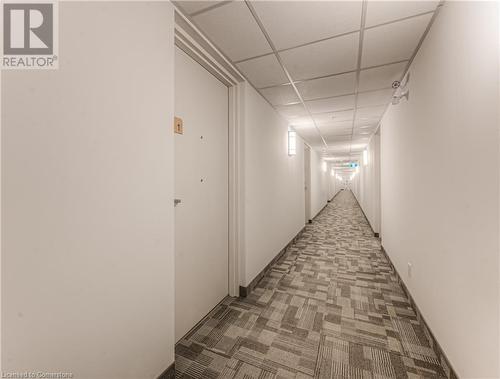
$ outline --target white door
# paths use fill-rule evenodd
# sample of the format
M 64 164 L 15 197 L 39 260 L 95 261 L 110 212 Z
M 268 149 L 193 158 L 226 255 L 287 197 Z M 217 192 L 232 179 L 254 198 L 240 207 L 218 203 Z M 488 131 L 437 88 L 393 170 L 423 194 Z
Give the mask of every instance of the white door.
M 183 134 L 175 134 L 175 197 L 182 201 L 175 206 L 175 293 L 176 341 L 181 338 L 228 294 L 228 88 L 180 49 L 176 47 L 175 60 L 175 115 L 183 120 Z

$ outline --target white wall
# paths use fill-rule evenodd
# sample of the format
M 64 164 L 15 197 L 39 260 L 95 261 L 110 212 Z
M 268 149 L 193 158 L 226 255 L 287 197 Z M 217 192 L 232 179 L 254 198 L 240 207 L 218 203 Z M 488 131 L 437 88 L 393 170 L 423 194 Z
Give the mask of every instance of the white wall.
M 497 28 L 499 41 L 497 43 L 497 52 L 498 62 L 500 62 L 500 7 L 497 3 Z M 498 274 L 499 278 L 498 285 L 498 316 L 500 320 L 500 249 L 499 247 L 498 256 Z M 500 82 L 497 86 L 497 90 L 498 96 L 497 98 L 498 108 L 500 111 Z M 500 179 L 500 152 L 497 157 L 497 172 Z M 500 326 L 498 329 L 498 348 L 500 352 Z M 498 243 L 500 247 L 500 220 L 498 226 Z M 498 368 L 498 373 L 500 377 L 500 359 L 497 360 Z M 498 213 L 500 219 L 500 200 L 499 198 L 498 207 Z M 499 121 L 499 135 L 500 133 L 500 119 Z M 500 138 L 499 140 L 499 151 L 500 149 Z M 500 199 L 500 189 L 498 195 Z
M 352 192 L 358 201 L 358 202 L 361 206 L 363 192 L 361 190 L 361 185 L 362 175 L 359 174 L 359 171 L 358 173 L 354 173 L 354 175 L 353 179 L 349 179 L 353 176 L 350 175 L 348 180 L 349 188 Z
M 327 203 L 328 199 L 328 178 L 329 174 L 327 165 L 327 170 L 324 170 L 323 165 L 323 160 L 321 155 L 318 151 L 311 149 L 310 169 L 311 175 L 310 191 L 311 201 L 311 219 L 317 215 Z
M 366 148 L 368 161 L 365 165 L 363 154 L 359 155 L 359 171 L 353 180 L 352 190 L 367 218 L 374 232 L 379 234 L 380 230 L 380 136 L 378 133 L 373 135 Z
M 244 235 L 242 265 L 239 281 L 246 287 L 258 274 L 291 240 L 304 226 L 304 179 L 303 144 L 299 137 L 297 141 L 297 155 L 288 157 L 288 123 L 249 85 L 245 85 L 244 94 L 244 141 L 243 152 L 244 197 L 243 212 L 244 216 L 243 229 Z
M 348 181 L 350 189 L 358 201 L 358 202 L 361 206 L 363 198 L 362 197 L 364 193 L 361 190 L 363 176 L 360 173 L 361 167 L 359 167 L 358 172 L 353 171 L 349 177 L 349 181 Z
M 499 377 L 499 229 L 499 132 L 498 128 L 499 94 L 499 14 L 496 2 L 446 2 L 411 67 L 410 100 L 391 107 L 382 120 L 381 138 L 382 202 L 382 242 L 413 296 L 429 325 L 461 378 L 495 378 Z M 407 263 L 413 264 L 412 276 L 408 276 Z
M 327 180 L 328 184 L 328 200 L 330 200 L 341 190 L 342 186 L 342 185 L 341 181 L 337 179 L 337 175 L 331 175 L 331 171 L 333 168 L 334 164 L 330 164 L 329 166 L 328 164 Z
M 249 85 L 245 83 L 243 91 L 243 128 L 242 135 L 243 145 L 241 149 L 242 159 L 242 193 L 243 201 L 241 233 L 243 237 L 242 252 L 240 259 L 240 281 L 242 286 L 247 286 L 296 235 L 304 227 L 305 217 L 304 168 L 304 144 L 300 137 L 297 138 L 297 155 L 288 157 L 288 122 L 282 117 Z M 311 219 L 327 204 L 329 193 L 329 171 L 323 171 L 321 154 L 311 149 L 310 169 L 311 173 L 310 193 L 311 197 Z
M 335 176 L 331 176 L 331 169 L 332 171 L 331 165 L 328 165 L 327 179 L 328 195 L 328 200 L 332 199 L 335 196 L 337 187 L 336 182 Z
M 174 360 L 173 279 L 173 138 L 171 127 L 173 116 L 173 16 L 171 4 L 166 2 L 136 3 L 60 2 L 60 69 L 52 71 L 2 71 L 2 332 L 2 371 L 53 371 L 73 372 L 77 378 L 155 378 Z

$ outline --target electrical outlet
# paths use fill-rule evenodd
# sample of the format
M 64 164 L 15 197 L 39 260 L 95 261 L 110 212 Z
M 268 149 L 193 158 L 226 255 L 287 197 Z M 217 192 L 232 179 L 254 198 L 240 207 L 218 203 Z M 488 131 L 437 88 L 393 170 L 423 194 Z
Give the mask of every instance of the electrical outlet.
M 412 263 L 410 262 L 408 262 L 408 277 L 411 278 L 412 276 Z

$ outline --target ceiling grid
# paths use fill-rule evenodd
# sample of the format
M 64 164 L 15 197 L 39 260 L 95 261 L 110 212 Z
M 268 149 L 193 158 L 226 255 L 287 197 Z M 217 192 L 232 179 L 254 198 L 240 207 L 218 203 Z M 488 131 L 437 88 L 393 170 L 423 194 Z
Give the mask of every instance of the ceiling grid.
M 325 140 L 315 122 L 303 99 L 296 86 L 294 81 L 286 67 L 284 65 L 281 58 L 268 34 L 259 18 L 254 9 L 250 1 L 246 0 L 244 1 L 248 7 L 254 18 L 269 44 L 273 51 L 282 69 L 283 70 L 301 103 L 313 121 L 313 123 L 318 132 L 323 143 L 326 148 L 329 148 Z
M 332 77 L 344 75 L 345 74 L 356 73 L 357 69 L 350 70 L 331 74 L 320 76 L 312 77 L 305 79 L 299 80 L 295 80 L 295 83 L 299 83 L 306 82 L 319 79 L 324 79 Z M 405 60 L 400 60 L 392 62 L 376 65 L 366 67 L 361 69 L 361 71 L 364 71 L 377 68 L 380 68 L 401 63 L 407 63 L 409 59 L 403 59 Z M 289 85 L 288 81 L 280 84 L 258 88 L 261 89 L 266 89 L 276 87 Z M 243 61 L 251 60 L 255 58 L 260 58 L 258 57 L 254 57 Z M 268 53 L 263 56 L 269 55 Z
M 367 0 L 359 1 L 247 1 L 175 1 L 178 7 L 224 54 L 241 72 L 255 89 L 278 111 L 313 148 L 323 150 L 331 158 L 357 158 L 377 129 L 382 116 L 391 102 L 393 94 L 392 82 L 403 78 L 428 31 L 442 2 L 436 1 L 400 1 L 396 2 Z
M 352 159 L 352 141 L 353 139 L 355 122 L 357 113 L 358 95 L 362 57 L 363 51 L 364 31 L 366 19 L 367 0 L 362 0 L 362 9 L 360 27 L 359 44 L 357 60 L 356 81 L 356 85 L 354 97 L 354 104 L 352 125 L 351 132 L 349 151 L 349 159 Z

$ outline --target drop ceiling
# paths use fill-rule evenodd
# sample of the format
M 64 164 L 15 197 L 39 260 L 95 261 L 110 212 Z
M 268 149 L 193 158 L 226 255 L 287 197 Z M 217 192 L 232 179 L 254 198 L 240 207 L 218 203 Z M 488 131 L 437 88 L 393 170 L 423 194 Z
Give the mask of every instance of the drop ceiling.
M 240 71 L 256 89 L 312 147 L 322 150 L 330 159 L 352 157 L 364 149 L 392 98 L 392 82 L 401 79 L 424 38 L 439 4 L 434 1 L 284 1 L 176 1 L 176 5 L 221 51 Z

